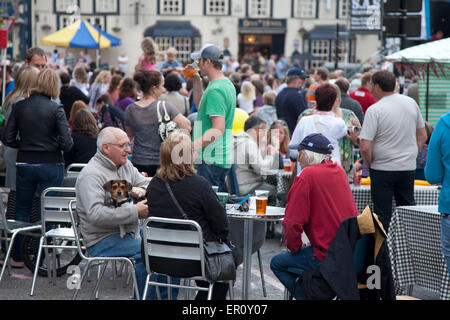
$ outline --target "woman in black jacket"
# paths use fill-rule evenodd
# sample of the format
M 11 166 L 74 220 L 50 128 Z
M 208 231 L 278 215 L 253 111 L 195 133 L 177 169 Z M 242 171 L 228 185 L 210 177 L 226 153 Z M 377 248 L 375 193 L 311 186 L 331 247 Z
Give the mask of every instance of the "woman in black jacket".
M 64 160 L 62 151 L 67 152 L 72 148 L 73 144 L 63 106 L 51 101 L 58 97 L 60 92 L 59 78 L 55 71 L 47 69 L 39 73 L 36 86 L 31 92 L 30 97 L 19 102 L 15 105 L 6 126 L 4 141 L 7 146 L 18 149 L 16 164 L 17 169 L 16 178 L 16 186 L 17 194 L 15 220 L 29 222 L 32 209 L 33 199 L 37 189 L 40 195 L 45 188 L 61 186 L 64 178 Z M 22 261 L 20 249 L 22 240 L 19 236 L 14 245 L 13 257 L 15 261 Z
M 189 219 L 196 221 L 202 228 L 204 241 L 211 241 L 220 240 L 229 243 L 228 233 L 229 229 L 225 210 L 207 180 L 196 174 L 193 164 L 192 143 L 190 136 L 182 131 L 175 131 L 161 145 L 160 157 L 161 165 L 156 175 L 148 185 L 146 197 L 149 205 L 149 216 L 179 219 L 183 219 L 182 215 L 177 209 L 165 185 L 166 180 L 168 182 L 176 199 Z M 225 300 L 228 289 L 228 283 L 214 283 L 212 300 Z M 177 159 L 172 158 L 173 149 L 180 150 L 188 150 L 189 154 L 174 152 L 181 157 Z M 195 300 L 206 300 L 207 296 L 206 292 L 199 291 Z M 188 265 L 176 265 L 167 267 L 185 270 L 191 267 Z M 208 287 L 208 282 L 198 281 L 198 285 Z

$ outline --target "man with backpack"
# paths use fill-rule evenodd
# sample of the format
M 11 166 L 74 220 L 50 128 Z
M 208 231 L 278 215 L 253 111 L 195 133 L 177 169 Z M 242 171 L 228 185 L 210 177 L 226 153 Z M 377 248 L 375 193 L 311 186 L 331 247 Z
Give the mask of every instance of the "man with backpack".
M 109 95 L 105 94 L 98 98 L 96 102 L 97 104 L 99 120 L 101 125 L 101 129 L 112 126 L 112 127 L 116 127 L 124 130 L 125 126 L 125 115 L 123 111 L 119 108 L 112 105 L 112 102 Z

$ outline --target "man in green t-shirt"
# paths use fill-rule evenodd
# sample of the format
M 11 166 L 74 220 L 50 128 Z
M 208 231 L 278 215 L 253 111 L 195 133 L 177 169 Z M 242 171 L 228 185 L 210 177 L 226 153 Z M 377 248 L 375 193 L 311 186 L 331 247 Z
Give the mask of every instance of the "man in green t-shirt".
M 200 72 L 193 76 L 193 93 L 194 101 L 199 110 L 196 121 L 194 125 L 194 150 L 199 155 L 195 166 L 199 174 L 205 178 L 213 185 L 219 186 L 219 190 L 222 190 L 225 184 L 225 178 L 232 164 L 233 156 L 233 150 L 232 127 L 236 105 L 236 94 L 235 89 L 232 83 L 222 72 L 223 54 L 218 46 L 209 44 L 203 46 L 199 53 L 193 53 L 191 57 L 198 65 Z M 207 76 L 209 80 L 208 88 L 203 92 L 201 76 Z

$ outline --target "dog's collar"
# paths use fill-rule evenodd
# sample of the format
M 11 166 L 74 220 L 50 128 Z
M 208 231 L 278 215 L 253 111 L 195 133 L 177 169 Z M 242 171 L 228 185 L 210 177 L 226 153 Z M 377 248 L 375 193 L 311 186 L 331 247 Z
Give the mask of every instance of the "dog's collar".
M 119 201 L 114 200 L 115 203 L 117 207 L 121 206 L 121 205 L 130 201 L 130 199 L 129 198 L 125 198 Z

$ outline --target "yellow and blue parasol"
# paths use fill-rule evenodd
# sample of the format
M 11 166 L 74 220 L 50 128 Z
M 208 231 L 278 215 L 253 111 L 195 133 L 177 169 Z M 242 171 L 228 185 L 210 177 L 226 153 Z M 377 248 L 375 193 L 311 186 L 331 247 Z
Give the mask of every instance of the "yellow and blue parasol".
M 41 44 L 60 47 L 82 48 L 95 49 L 106 49 L 112 47 L 121 45 L 121 39 L 113 36 L 83 20 L 79 20 L 74 23 L 52 34 L 41 39 Z

